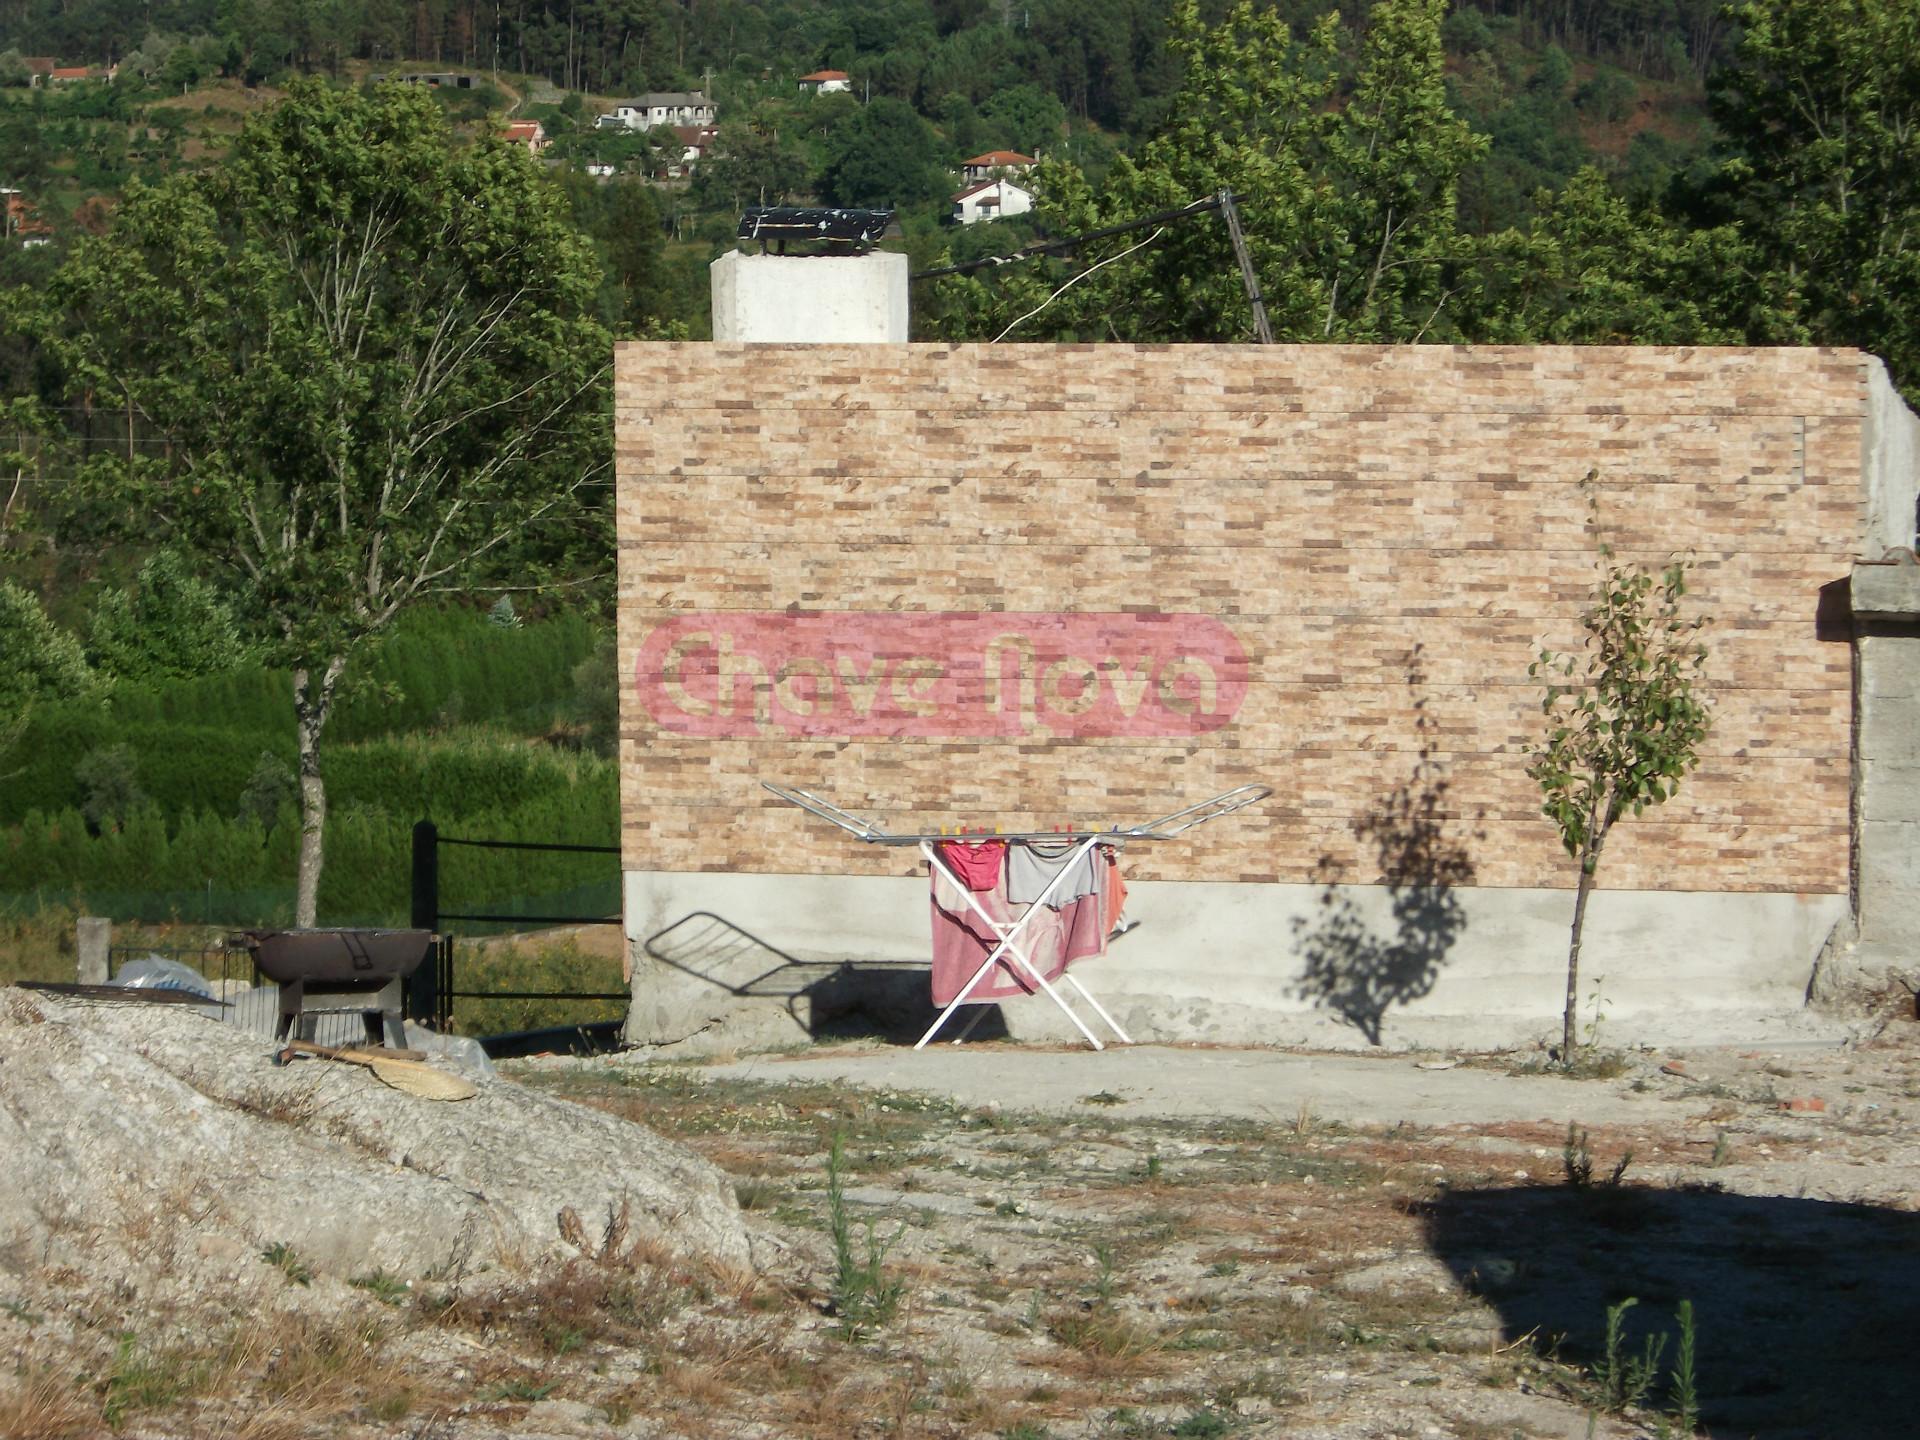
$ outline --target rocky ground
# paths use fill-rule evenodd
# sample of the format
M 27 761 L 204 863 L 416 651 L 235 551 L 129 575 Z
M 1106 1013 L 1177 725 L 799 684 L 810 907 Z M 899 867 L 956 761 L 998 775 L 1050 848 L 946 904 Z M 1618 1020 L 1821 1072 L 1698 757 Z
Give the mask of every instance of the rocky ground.
M 544 1059 L 506 1065 L 507 1084 L 563 1130 L 573 1101 L 594 1150 L 655 1144 L 698 1187 L 690 1150 L 731 1179 L 753 1265 L 728 1264 L 727 1215 L 675 1230 L 656 1190 L 645 1217 L 606 1200 L 468 1265 L 407 1268 L 390 1233 L 362 1260 L 330 1228 L 326 1255 L 303 1253 L 297 1212 L 274 1212 L 275 1234 L 218 1218 L 223 1194 L 261 1195 L 262 1176 L 209 1174 L 165 1203 L 68 1208 L 50 1235 L 0 1255 L 1 1436 L 539 1436 L 1458 1437 L 1462 1440 L 1672 1434 L 1865 1437 L 1911 1435 L 1920 1276 L 1920 1024 L 1899 1018 L 1856 1045 L 1617 1055 L 1584 1080 L 1541 1072 L 1531 1056 L 1294 1057 L 1292 1070 L 1238 1052 L 1138 1049 L 1104 1055 L 996 1043 L 948 1053 L 919 1073 L 899 1048 L 857 1044 L 729 1065 Z M 363 1143 L 382 1112 L 427 1104 L 337 1065 L 369 1187 L 411 1157 Z M 542 1199 L 513 1204 L 484 1173 L 448 1181 L 536 1231 L 532 1211 L 567 1189 L 551 1140 L 528 1140 L 544 1156 L 512 1185 Z M 19 1114 L 6 1073 L 24 1054 L 0 1045 L 0 1109 Z M 36 1163 L 8 1137 L 10 1167 Z

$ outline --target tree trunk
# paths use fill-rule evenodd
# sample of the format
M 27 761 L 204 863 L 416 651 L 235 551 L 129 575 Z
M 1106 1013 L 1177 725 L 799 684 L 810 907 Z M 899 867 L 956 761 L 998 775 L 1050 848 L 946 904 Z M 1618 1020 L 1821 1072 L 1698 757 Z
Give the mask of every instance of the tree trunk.
M 331 657 L 317 681 L 309 668 L 297 668 L 293 674 L 298 753 L 298 773 L 301 807 L 301 830 L 294 923 L 296 927 L 312 927 L 316 924 L 318 888 L 323 865 L 326 798 L 319 749 L 321 736 L 329 715 L 334 689 L 345 663 L 344 657 Z
M 1593 880 L 1597 857 L 1594 848 L 1590 845 L 1583 847 L 1569 949 L 1561 1057 L 1562 1065 L 1571 1065 L 1577 1048 L 1578 971 L 1585 912 Z

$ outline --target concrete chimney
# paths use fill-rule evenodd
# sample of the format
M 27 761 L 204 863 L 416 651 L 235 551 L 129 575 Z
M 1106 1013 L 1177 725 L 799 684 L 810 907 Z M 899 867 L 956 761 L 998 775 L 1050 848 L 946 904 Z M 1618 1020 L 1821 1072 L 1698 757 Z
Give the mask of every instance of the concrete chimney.
M 796 343 L 905 343 L 908 339 L 908 256 L 878 251 L 857 255 L 751 255 L 731 250 L 710 266 L 713 338 L 717 341 Z

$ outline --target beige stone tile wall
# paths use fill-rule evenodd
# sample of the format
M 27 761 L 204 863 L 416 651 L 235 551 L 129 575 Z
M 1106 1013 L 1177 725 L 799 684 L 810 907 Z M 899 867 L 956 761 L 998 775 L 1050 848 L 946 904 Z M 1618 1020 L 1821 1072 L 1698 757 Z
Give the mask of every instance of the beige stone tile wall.
M 1719 721 L 1704 763 L 1674 801 L 1618 829 L 1601 880 L 1614 888 L 1844 893 L 1848 874 L 1850 651 L 1845 636 L 1816 633 L 1820 587 L 1845 578 L 1861 542 L 1865 357 L 1833 349 L 624 345 L 617 352 L 616 383 L 624 865 L 627 870 L 910 873 L 909 855 L 858 845 L 759 791 L 762 778 L 815 789 L 899 828 L 1144 819 L 1243 782 L 1272 784 L 1277 795 L 1258 809 L 1129 858 L 1141 878 L 1373 881 L 1382 867 L 1365 819 L 1438 784 L 1448 840 L 1465 845 L 1483 886 L 1562 886 L 1573 878 L 1524 771 L 1523 744 L 1539 730 L 1532 654 L 1573 644 L 1594 571 L 1580 478 L 1598 469 L 1604 537 L 1623 555 L 1652 562 L 1690 550 L 1699 605 L 1713 617 L 1708 674 Z M 665 731 L 632 682 L 643 644 L 660 624 L 716 611 L 836 615 L 977 612 L 1170 612 L 1217 617 L 1246 651 L 1246 694 L 1230 724 L 1198 737 L 799 737 L 776 728 L 709 739 Z

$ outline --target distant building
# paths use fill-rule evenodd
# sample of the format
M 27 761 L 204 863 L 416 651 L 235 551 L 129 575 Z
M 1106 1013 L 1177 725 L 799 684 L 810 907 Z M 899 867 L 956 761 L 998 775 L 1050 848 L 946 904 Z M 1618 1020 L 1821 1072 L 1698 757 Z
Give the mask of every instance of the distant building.
M 718 136 L 718 128 L 711 125 L 697 126 L 676 126 L 671 128 L 680 148 L 677 157 L 665 167 L 664 173 L 667 178 L 685 178 L 690 176 L 709 151 Z
M 39 217 L 36 210 L 20 190 L 0 187 L 0 239 L 17 240 L 25 247 L 33 247 L 49 243 L 52 233 L 51 227 Z
M 52 67 L 46 76 L 49 82 L 57 85 L 93 81 L 111 82 L 116 78 L 118 68 L 117 63 L 102 67 L 77 66 L 73 67 Z
M 712 125 L 717 117 L 716 106 L 700 91 L 688 92 L 652 92 L 616 105 L 612 113 L 597 118 L 596 127 L 606 129 L 624 128 L 638 132 L 662 126 Z
M 408 72 L 404 73 L 374 73 L 369 78 L 372 84 L 378 84 L 390 80 L 395 83 L 411 85 L 422 85 L 434 88 L 472 89 L 476 78 L 470 74 L 455 72 Z
M 1021 175 L 1032 169 L 1037 162 L 1036 158 L 1008 150 L 993 150 L 961 162 L 963 179 L 969 182 L 983 181 L 1001 175 Z
M 820 70 L 802 77 L 798 82 L 802 89 L 810 94 L 820 94 L 850 91 L 850 79 L 846 71 L 834 70 Z
M 56 57 L 30 56 L 23 58 L 22 62 L 29 75 L 29 85 L 37 87 L 50 78 L 57 64 Z
M 548 141 L 543 125 L 537 121 L 511 121 L 506 125 L 504 134 L 509 143 L 526 147 L 531 155 L 538 156 L 545 148 Z
M 967 225 L 1027 213 L 1033 209 L 1033 198 L 1031 193 L 1007 180 L 994 179 L 978 182 L 954 195 L 952 217 L 956 222 Z

